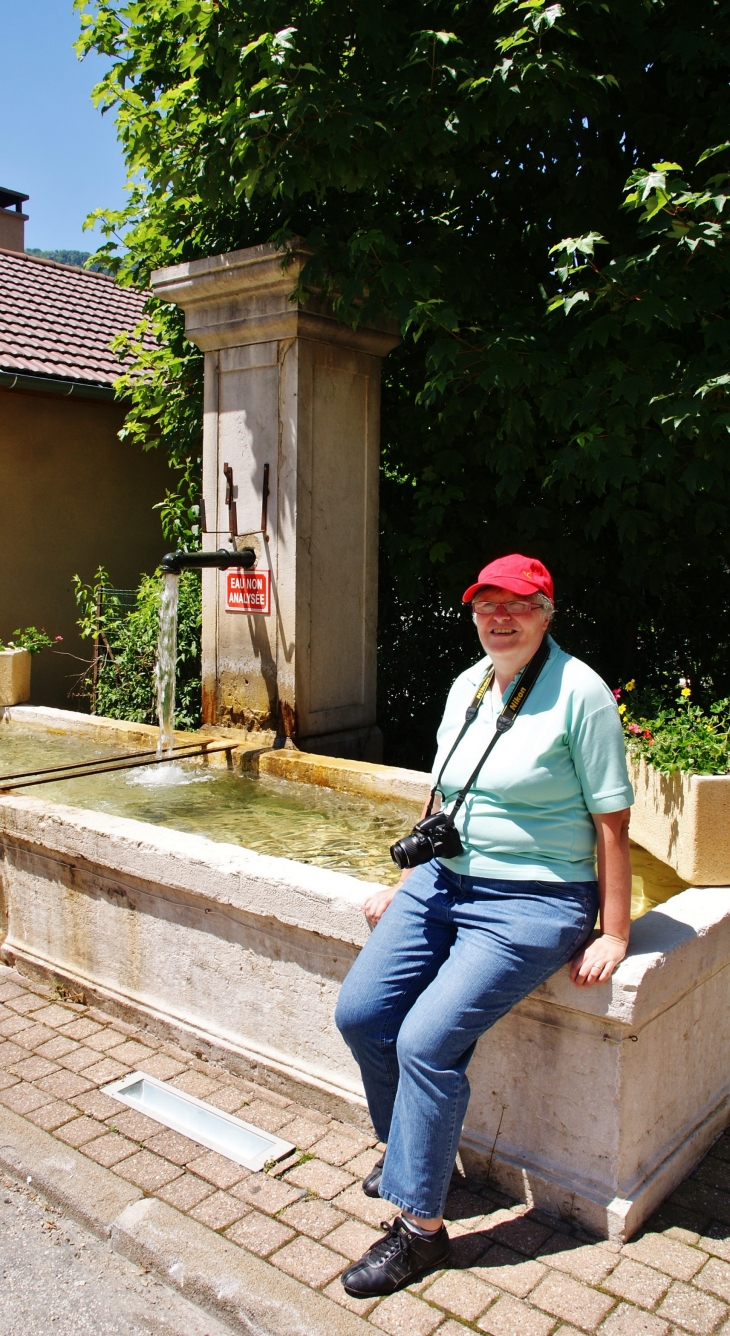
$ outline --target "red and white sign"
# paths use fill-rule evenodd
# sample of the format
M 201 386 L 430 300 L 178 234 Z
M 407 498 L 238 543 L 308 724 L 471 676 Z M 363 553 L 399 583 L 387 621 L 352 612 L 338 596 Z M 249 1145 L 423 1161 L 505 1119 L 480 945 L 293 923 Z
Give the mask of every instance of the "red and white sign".
M 226 611 L 253 614 L 270 614 L 270 569 L 246 570 L 236 568 L 227 570 L 226 587 Z

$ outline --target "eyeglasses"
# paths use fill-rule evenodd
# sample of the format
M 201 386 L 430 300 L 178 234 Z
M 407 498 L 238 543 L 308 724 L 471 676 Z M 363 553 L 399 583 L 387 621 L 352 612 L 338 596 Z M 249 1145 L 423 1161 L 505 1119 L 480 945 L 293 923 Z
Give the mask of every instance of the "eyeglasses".
M 500 608 L 510 615 L 517 616 L 524 616 L 536 610 L 541 610 L 541 605 L 519 600 L 512 600 L 507 602 L 499 603 L 488 601 L 471 603 L 473 615 L 487 616 L 492 615 Z

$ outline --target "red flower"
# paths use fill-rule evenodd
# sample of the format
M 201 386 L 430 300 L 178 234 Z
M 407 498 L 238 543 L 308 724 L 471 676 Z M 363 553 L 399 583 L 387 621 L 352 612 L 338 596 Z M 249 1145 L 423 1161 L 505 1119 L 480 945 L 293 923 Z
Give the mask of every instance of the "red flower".
M 649 730 L 643 730 L 643 736 L 648 742 L 653 742 L 653 738 Z
M 612 693 L 614 697 L 618 701 L 622 694 L 622 690 L 619 688 L 613 689 Z

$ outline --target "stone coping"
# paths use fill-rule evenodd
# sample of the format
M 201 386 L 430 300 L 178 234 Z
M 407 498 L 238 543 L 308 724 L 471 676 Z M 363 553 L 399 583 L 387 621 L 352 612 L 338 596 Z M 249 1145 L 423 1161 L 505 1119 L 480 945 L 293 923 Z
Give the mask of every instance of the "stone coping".
M 348 874 L 265 854 L 195 834 L 90 809 L 83 809 L 35 798 L 6 795 L 0 798 L 0 837 L 10 837 L 80 864 L 144 882 L 162 885 L 210 907 L 224 907 L 328 937 L 361 947 L 369 932 L 359 905 L 378 883 L 366 883 Z

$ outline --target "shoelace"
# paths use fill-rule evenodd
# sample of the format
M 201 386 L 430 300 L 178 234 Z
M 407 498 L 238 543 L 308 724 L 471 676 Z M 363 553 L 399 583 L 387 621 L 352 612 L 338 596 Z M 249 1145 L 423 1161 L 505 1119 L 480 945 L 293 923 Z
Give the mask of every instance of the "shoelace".
M 402 1253 L 409 1254 L 412 1237 L 406 1227 L 400 1223 L 383 1221 L 380 1227 L 386 1231 L 386 1236 L 373 1245 L 369 1252 L 369 1259 L 374 1262 L 383 1263 Z

